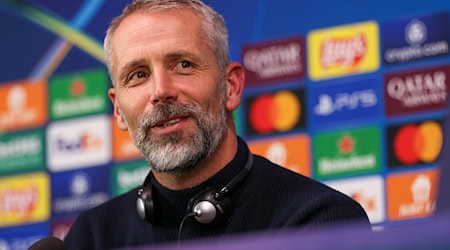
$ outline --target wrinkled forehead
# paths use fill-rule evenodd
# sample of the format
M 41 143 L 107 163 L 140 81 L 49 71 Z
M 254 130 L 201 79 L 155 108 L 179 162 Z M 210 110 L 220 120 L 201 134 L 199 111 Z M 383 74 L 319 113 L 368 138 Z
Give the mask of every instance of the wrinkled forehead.
M 111 40 L 111 49 L 114 55 L 111 55 L 112 65 L 112 73 L 117 73 L 117 70 L 125 64 L 140 57 L 154 58 L 167 56 L 167 54 L 175 54 L 184 51 L 203 57 L 207 60 L 215 61 L 215 54 L 206 41 L 202 27 L 202 20 L 195 12 L 182 9 L 149 13 L 135 13 L 126 17 L 117 29 Z

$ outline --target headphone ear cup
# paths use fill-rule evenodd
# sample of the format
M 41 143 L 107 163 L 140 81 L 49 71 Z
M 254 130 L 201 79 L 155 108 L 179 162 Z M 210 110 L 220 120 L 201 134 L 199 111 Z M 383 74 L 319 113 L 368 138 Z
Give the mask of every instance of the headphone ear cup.
M 188 214 L 195 213 L 194 219 L 199 223 L 205 225 L 212 226 L 216 226 L 225 223 L 230 217 L 232 210 L 232 204 L 230 199 L 226 197 L 222 197 L 221 199 L 217 199 L 216 196 L 219 193 L 215 190 L 209 188 L 198 194 L 191 199 L 188 204 Z
M 153 198 L 152 186 L 150 184 L 149 186 L 145 186 L 141 187 L 138 191 L 138 197 L 136 202 L 137 212 L 142 219 L 152 224 L 155 224 L 157 216 L 156 215 L 156 211 L 155 204 Z

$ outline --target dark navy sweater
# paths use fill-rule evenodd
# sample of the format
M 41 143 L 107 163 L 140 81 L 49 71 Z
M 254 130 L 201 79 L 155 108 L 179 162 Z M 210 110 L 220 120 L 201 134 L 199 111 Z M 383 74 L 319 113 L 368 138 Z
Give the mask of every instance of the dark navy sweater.
M 213 227 L 205 227 L 189 219 L 185 221 L 179 238 L 179 227 L 182 220 L 187 214 L 187 204 L 192 197 L 209 187 L 220 189 L 233 179 L 243 168 L 248 158 L 248 148 L 244 141 L 239 138 L 239 147 L 236 156 L 228 165 L 215 175 L 200 185 L 190 189 L 173 191 L 165 188 L 152 179 L 152 183 L 158 198 L 154 201 L 160 212 L 158 216 L 159 222 L 153 225 L 143 220 L 138 216 L 136 208 L 137 188 L 129 192 L 114 198 L 99 206 L 81 213 L 72 226 L 64 241 L 69 249 L 105 249 L 166 243 L 172 241 L 194 239 L 247 232 L 255 232 L 263 230 L 277 230 L 293 228 L 308 228 L 345 222 L 361 223 L 365 229 L 370 230 L 370 223 L 364 210 L 359 204 L 347 196 L 316 181 L 276 165 L 262 157 L 255 155 L 252 169 L 242 182 L 227 194 L 233 205 L 233 210 L 228 222 L 222 225 Z

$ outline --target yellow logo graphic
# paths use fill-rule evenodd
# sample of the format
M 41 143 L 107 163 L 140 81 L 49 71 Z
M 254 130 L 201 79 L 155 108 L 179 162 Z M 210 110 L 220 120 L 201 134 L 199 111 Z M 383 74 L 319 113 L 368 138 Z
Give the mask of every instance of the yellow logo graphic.
M 50 214 L 49 181 L 47 174 L 43 173 L 35 173 L 26 175 L 3 178 L 0 178 L 0 227 L 35 222 L 39 222 L 47 220 Z
M 319 80 L 347 75 L 373 71 L 378 69 L 379 65 L 379 44 L 378 39 L 379 35 L 377 23 L 371 21 L 360 23 L 350 25 L 340 26 L 328 29 L 315 30 L 310 32 L 307 38 L 308 57 L 309 71 L 309 75 L 312 80 Z

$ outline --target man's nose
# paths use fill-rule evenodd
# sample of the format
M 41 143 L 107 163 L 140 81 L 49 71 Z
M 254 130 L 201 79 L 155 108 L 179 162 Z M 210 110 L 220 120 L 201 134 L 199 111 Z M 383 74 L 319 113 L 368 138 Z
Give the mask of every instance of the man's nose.
M 151 96 L 151 102 L 154 106 L 158 103 L 163 103 L 176 101 L 178 96 L 178 92 L 176 88 L 175 84 L 172 78 L 169 73 L 163 70 L 159 70 L 161 71 L 155 72 L 153 74 L 153 80 L 154 92 Z

